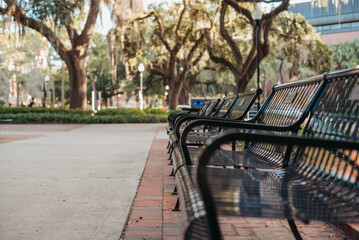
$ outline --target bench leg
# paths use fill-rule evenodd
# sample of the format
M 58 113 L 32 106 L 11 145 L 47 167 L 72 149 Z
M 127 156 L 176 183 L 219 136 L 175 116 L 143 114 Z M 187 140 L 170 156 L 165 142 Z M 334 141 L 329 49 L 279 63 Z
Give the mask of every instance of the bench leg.
M 173 195 L 178 195 L 177 188 L 177 187 L 176 185 L 172 193 L 170 194 Z
M 171 144 L 170 143 L 169 141 L 168 153 L 167 151 L 168 155 L 169 154 L 172 148 Z
M 173 147 L 172 145 L 169 149 L 169 153 L 168 151 L 169 155 L 169 156 L 168 160 L 172 160 L 172 157 Z
M 294 220 L 291 220 L 287 219 L 288 222 L 294 236 L 297 240 L 302 240 L 301 236 L 297 228 Z
M 172 152 L 170 155 L 170 160 L 169 158 L 170 162 L 168 165 L 173 165 L 173 163 Z
M 177 200 L 174 210 L 173 208 L 172 211 L 180 211 L 179 206 L 180 208 L 180 202 L 178 197 Z
M 172 170 L 169 176 L 175 176 L 174 173 L 174 168 L 172 168 Z

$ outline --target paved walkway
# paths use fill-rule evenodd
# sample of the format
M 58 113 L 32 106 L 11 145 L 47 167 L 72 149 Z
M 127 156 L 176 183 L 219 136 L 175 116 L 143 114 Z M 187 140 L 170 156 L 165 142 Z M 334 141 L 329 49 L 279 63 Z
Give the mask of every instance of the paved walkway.
M 12 240 L 23 239 L 34 240 L 44 239 L 48 240 L 83 239 L 119 239 L 142 174 L 150 148 L 159 124 L 119 124 L 97 125 L 55 125 L 51 124 L 39 125 L 5 125 L 0 126 L 0 239 Z
M 174 240 L 183 239 L 181 229 L 181 212 L 172 212 L 177 197 L 170 194 L 175 184 L 174 178 L 169 176 L 171 169 L 167 162 L 168 155 L 166 150 L 167 138 L 163 124 L 152 124 L 60 125 L 47 124 L 43 125 L 0 125 L 0 239 L 12 240 L 19 239 L 43 239 L 48 240 L 87 239 L 130 239 L 157 239 Z M 226 239 L 293 239 L 286 221 L 270 219 L 238 218 L 222 218 L 221 227 Z M 299 229 L 305 239 L 345 239 L 344 235 L 323 223 L 313 222 L 308 225 L 300 225 Z

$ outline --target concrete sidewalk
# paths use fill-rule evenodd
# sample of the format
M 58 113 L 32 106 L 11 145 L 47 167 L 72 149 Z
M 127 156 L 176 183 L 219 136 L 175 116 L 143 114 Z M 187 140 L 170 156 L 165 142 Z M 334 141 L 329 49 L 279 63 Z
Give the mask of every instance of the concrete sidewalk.
M 138 185 L 153 140 L 157 133 L 157 128 L 162 124 L 119 124 L 97 125 L 0 125 L 0 186 L 1 190 L 0 199 L 0 239 L 87 239 L 119 239 Z

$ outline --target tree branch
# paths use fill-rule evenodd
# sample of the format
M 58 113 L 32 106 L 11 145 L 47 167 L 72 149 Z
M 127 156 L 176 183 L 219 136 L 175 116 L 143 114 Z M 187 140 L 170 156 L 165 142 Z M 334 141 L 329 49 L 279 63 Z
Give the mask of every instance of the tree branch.
M 166 78 L 169 78 L 169 74 L 167 70 L 168 69 L 166 69 L 162 67 L 157 63 L 156 63 L 152 62 L 154 63 L 148 65 L 147 67 L 147 71 L 152 74 L 159 75 L 160 75 Z
M 25 26 L 37 31 L 45 37 L 47 38 L 47 39 L 55 50 L 61 57 L 66 62 L 68 58 L 67 53 L 69 50 L 57 36 L 53 31 L 44 24 L 26 16 L 18 5 L 11 5 L 12 3 L 11 2 L 7 0 L 8 7 L 4 9 L 2 7 L 1 10 L 0 10 L 2 14 L 6 14 L 13 17 L 15 21 L 20 23 Z
M 150 12 L 149 14 L 145 16 L 140 18 L 137 18 L 133 21 L 140 21 L 148 18 L 152 16 L 156 18 L 155 19 L 158 25 L 158 29 L 155 30 L 155 34 L 159 37 L 160 40 L 164 45 L 167 50 L 167 51 L 171 52 L 172 50 L 169 44 L 165 39 L 163 35 L 162 25 L 160 20 L 157 15 L 153 12 Z
M 196 40 L 196 41 L 194 45 L 191 49 L 188 55 L 188 59 L 190 62 L 192 58 L 194 54 L 194 53 L 196 50 L 202 43 L 203 42 L 205 37 L 204 34 L 201 34 L 200 38 Z M 201 56 L 202 58 L 203 52 L 195 59 L 197 60 L 193 61 L 193 66 L 197 64 L 200 60 Z M 199 56 L 199 60 L 198 58 Z
M 233 0 L 223 0 L 223 3 L 225 3 L 225 2 L 232 7 L 235 11 L 241 15 L 241 14 L 245 16 L 250 22 L 253 26 L 255 23 L 251 15 L 251 12 L 247 9 L 240 6 L 237 1 Z M 250 2 L 252 2 L 251 0 Z
M 199 62 L 204 54 L 204 51 L 201 51 L 200 53 L 194 61 L 193 60 L 192 66 L 196 66 Z
M 175 32 L 178 38 L 179 34 L 178 31 L 179 31 L 182 21 L 184 14 L 186 10 L 187 5 L 186 0 L 183 0 L 183 8 L 180 14 L 179 20 L 178 21 Z
M 205 35 L 207 44 L 207 49 L 210 57 L 213 62 L 225 65 L 227 67 L 231 70 L 229 71 L 235 72 L 236 70 L 234 66 L 229 61 L 222 57 L 215 56 L 213 52 L 213 50 L 211 46 L 211 40 L 208 31 L 205 31 Z
M 237 45 L 234 41 L 233 39 L 228 32 L 225 26 L 224 21 L 225 14 L 227 10 L 228 4 L 224 3 L 223 2 L 220 16 L 220 31 L 221 35 L 225 40 L 228 44 L 232 51 L 237 63 L 237 66 L 242 64 L 242 56 Z
M 91 0 L 90 3 L 90 8 L 86 22 L 81 34 L 75 39 L 79 39 L 81 41 L 78 43 L 87 45 L 86 50 L 87 50 L 89 42 L 96 24 L 97 17 L 99 12 L 99 6 L 101 1 L 102 3 L 102 0 Z
M 66 27 L 67 32 L 70 40 L 73 46 L 74 44 L 74 39 L 78 37 L 78 34 L 76 29 L 72 27 L 74 26 L 71 24 L 67 24 Z
M 267 14 L 263 15 L 262 20 L 274 19 L 279 13 L 288 9 L 289 5 L 289 0 L 282 0 L 282 3 L 272 11 Z

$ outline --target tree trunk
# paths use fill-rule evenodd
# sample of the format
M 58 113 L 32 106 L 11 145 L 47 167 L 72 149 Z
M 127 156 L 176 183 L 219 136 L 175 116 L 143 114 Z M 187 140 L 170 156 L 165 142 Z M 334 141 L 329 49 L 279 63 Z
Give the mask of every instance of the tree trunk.
M 245 92 L 245 91 L 250 80 L 249 78 L 248 80 L 248 75 L 245 75 L 243 76 L 239 74 L 234 74 L 236 85 L 236 91 L 237 93 L 241 93 Z
M 171 83 L 172 87 L 170 85 L 169 94 L 169 108 L 172 110 L 178 109 L 177 108 L 179 97 L 180 92 L 182 87 L 181 88 L 181 84 L 172 84 Z
M 283 84 L 284 82 L 283 69 L 282 71 L 284 63 L 284 59 L 282 60 L 281 61 L 279 68 L 280 79 L 280 83 Z
M 65 73 L 64 64 L 62 61 L 62 72 L 61 87 L 61 107 L 64 108 L 65 108 Z
M 70 107 L 71 109 L 78 108 L 85 110 L 87 109 L 87 81 L 85 69 L 85 58 L 83 57 L 73 57 L 68 61 L 67 66 L 69 71 L 70 83 Z
M 189 97 L 190 87 L 190 83 L 186 81 L 183 85 L 179 95 L 179 101 L 178 99 L 179 104 L 184 105 L 189 105 Z

